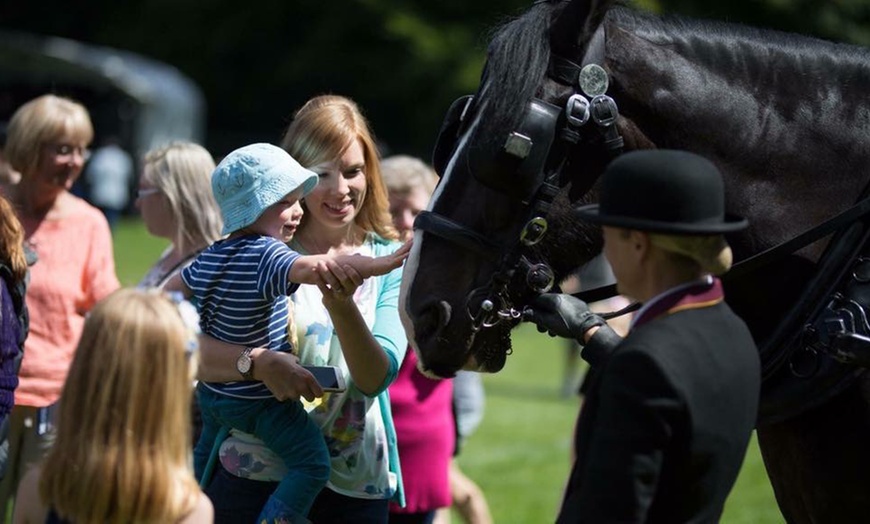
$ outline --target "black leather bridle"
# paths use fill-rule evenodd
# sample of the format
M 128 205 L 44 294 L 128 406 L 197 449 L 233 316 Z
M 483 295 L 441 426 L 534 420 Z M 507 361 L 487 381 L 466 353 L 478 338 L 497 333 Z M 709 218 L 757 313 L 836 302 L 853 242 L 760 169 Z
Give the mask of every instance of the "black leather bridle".
M 578 145 L 600 142 L 610 156 L 622 153 L 623 141 L 617 129 L 618 108 L 614 100 L 602 92 L 591 92 L 583 83 L 583 74 L 589 75 L 590 68 L 598 76 L 607 74 L 591 57 L 599 55 L 603 60 L 603 29 L 598 42 L 593 44 L 582 66 L 560 57 L 552 56 L 549 77 L 574 89 L 563 108 L 534 97 L 527 103 L 521 123 L 506 133 L 502 147 L 490 157 L 470 163 L 473 177 L 483 185 L 524 203 L 525 219 L 514 241 L 508 245 L 500 245 L 481 233 L 433 212 L 420 212 L 413 227 L 449 241 L 497 265 L 497 269 L 485 286 L 472 290 L 466 298 L 466 308 L 474 332 L 493 326 L 504 320 L 518 320 L 523 312 L 514 306 L 531 292 L 538 294 L 548 292 L 554 286 L 554 273 L 547 263 L 532 263 L 526 254 L 544 238 L 548 230 L 547 215 L 556 196 L 571 180 L 564 170 L 569 156 Z M 434 148 L 433 165 L 442 174 L 456 151 L 458 140 L 468 132 L 477 110 L 474 97 L 467 95 L 456 100 L 448 111 Z M 580 193 L 586 193 L 594 181 L 593 177 Z

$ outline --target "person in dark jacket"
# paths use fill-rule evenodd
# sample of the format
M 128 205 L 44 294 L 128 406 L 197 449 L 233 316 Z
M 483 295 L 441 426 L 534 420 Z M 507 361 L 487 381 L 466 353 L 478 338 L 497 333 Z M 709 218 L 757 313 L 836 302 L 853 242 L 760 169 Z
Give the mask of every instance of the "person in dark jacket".
M 585 346 L 582 354 L 592 368 L 575 437 L 576 457 L 557 522 L 682 523 L 717 522 L 740 470 L 755 422 L 760 386 L 760 365 L 756 347 L 745 324 L 726 306 L 719 276 L 730 268 L 732 255 L 722 234 L 746 228 L 747 221 L 724 215 L 724 186 L 718 168 L 703 157 L 683 151 L 651 150 L 628 153 L 612 162 L 602 176 L 600 203 L 577 208 L 580 217 L 604 225 L 604 252 L 614 271 L 618 292 L 644 304 L 634 318 L 627 336 L 621 340 L 585 303 L 568 295 L 546 294 L 535 299 L 524 316 L 553 335 L 575 338 Z

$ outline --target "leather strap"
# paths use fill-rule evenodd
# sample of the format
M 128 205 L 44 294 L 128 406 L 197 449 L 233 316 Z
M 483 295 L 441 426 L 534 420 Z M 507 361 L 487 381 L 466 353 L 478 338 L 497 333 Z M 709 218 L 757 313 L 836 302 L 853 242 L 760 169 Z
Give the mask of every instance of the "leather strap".
M 489 260 L 495 260 L 501 251 L 501 246 L 484 236 L 443 216 L 427 211 L 421 211 L 415 219 L 414 229 L 428 232 L 455 243 L 460 246 L 479 255 L 483 258 Z
M 842 227 L 870 213 L 870 196 L 860 201 L 852 207 L 811 229 L 787 241 L 734 264 L 733 268 L 727 273 L 727 279 L 731 279 L 747 273 L 764 265 L 777 258 L 794 252 L 836 231 Z
M 589 42 L 581 64 L 579 64 L 561 56 L 553 54 L 550 59 L 548 67 L 548 74 L 550 78 L 564 85 L 571 86 L 577 85 L 581 69 L 586 65 L 593 63 L 603 66 L 605 59 L 605 36 L 604 25 L 601 23 L 595 32 Z

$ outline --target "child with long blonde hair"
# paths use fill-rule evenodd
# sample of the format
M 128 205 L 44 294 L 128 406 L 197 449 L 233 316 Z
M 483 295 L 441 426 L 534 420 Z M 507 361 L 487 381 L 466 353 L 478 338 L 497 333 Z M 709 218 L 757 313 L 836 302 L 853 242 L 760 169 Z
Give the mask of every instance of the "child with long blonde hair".
M 61 397 L 57 438 L 44 462 L 26 475 L 19 488 L 14 516 L 14 523 L 73 522 L 77 524 L 100 523 L 188 523 L 213 522 L 212 504 L 199 489 L 191 468 L 190 429 L 190 400 L 197 361 L 194 335 L 184 322 L 177 306 L 166 296 L 153 291 L 121 289 L 97 304 L 88 317 Z

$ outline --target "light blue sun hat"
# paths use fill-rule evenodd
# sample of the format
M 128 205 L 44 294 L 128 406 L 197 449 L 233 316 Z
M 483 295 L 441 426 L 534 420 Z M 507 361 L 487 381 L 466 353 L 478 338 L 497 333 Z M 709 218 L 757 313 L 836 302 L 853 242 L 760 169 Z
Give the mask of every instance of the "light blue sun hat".
M 304 197 L 317 185 L 318 175 L 302 166 L 284 150 L 274 145 L 266 143 L 255 143 L 232 151 L 218 164 L 212 175 L 212 191 L 219 206 L 224 220 L 223 234 L 228 234 L 241 229 L 255 222 L 265 210 L 301 186 Z

